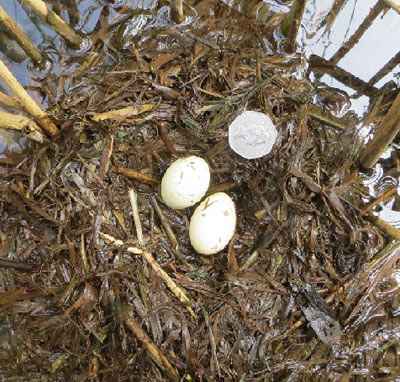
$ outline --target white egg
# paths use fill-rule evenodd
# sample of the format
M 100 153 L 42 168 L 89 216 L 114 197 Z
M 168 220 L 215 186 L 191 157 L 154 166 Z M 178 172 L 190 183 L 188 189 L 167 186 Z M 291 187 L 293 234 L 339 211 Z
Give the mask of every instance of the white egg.
M 162 179 L 161 186 L 161 197 L 165 204 L 171 208 L 178 209 L 183 209 L 192 206 L 201 200 L 208 190 L 210 181 L 210 170 L 206 161 L 200 157 L 194 156 L 183 158 L 174 161 L 166 171 Z
M 201 203 L 195 210 L 190 221 L 189 232 L 190 242 L 193 247 L 199 254 L 208 255 L 216 254 L 225 248 L 234 235 L 236 224 L 236 212 L 233 200 L 225 193 L 220 192 L 211 195 L 201 202 Z

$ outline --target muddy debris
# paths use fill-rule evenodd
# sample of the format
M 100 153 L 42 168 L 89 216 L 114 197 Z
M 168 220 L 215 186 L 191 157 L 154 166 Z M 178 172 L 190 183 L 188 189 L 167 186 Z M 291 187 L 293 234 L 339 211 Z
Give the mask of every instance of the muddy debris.
M 392 380 L 399 375 L 399 256 L 399 242 L 375 218 L 365 204 L 367 191 L 358 167 L 363 143 L 358 133 L 359 116 L 338 114 L 350 101 L 343 92 L 313 83 L 307 73 L 307 63 L 300 53 L 293 53 L 293 35 L 289 43 L 280 30 L 290 7 L 264 8 L 256 16 L 250 3 L 247 7 L 228 6 L 222 1 L 183 1 L 184 20 L 181 8 L 170 9 L 169 2 L 155 1 L 146 9 L 103 2 L 96 27 L 91 34 L 92 46 L 64 76 L 44 78 L 41 82 L 49 104 L 48 112 L 61 131 L 56 138 L 28 144 L 22 154 L 10 152 L 0 160 L 0 379 L 6 381 L 343 381 Z M 209 193 L 226 192 L 235 201 L 237 216 L 236 233 L 227 247 L 217 255 L 202 257 L 189 245 L 189 221 L 196 206 L 180 210 L 169 209 L 160 198 L 160 182 L 167 167 L 177 159 L 193 155 L 206 159 L 212 172 Z M 228 146 L 228 127 L 245 110 L 264 112 L 273 122 L 279 135 L 269 155 L 247 161 Z M 74 6 L 72 24 L 79 25 L 79 14 Z

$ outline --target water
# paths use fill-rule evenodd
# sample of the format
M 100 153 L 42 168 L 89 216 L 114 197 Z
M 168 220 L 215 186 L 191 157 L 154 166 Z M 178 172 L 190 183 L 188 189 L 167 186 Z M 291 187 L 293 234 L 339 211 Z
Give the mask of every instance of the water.
M 61 2 L 50 1 L 46 3 L 56 5 L 56 9 L 79 33 L 87 38 L 81 49 L 75 50 L 68 47 L 56 33 L 33 14 L 21 7 L 20 0 L 0 0 L 0 5 L 23 27 L 34 43 L 47 55 L 49 63 L 44 70 L 33 67 L 16 43 L 6 37 L 0 28 L 0 57 L 9 67 L 21 83 L 30 89 L 41 88 L 41 79 L 51 76 L 55 79 L 61 75 L 68 76 L 85 57 L 91 46 L 89 38 L 95 35 L 102 22 L 102 13 L 107 6 L 108 14 L 105 18 L 109 25 L 115 25 L 132 12 L 122 30 L 123 47 L 129 49 L 134 44 L 141 43 L 152 37 L 153 30 L 174 25 L 169 7 L 156 0 L 84 0 L 72 2 L 69 8 Z M 335 0 L 308 0 L 298 39 L 298 53 L 308 58 L 313 54 L 328 59 L 332 58 L 345 41 L 354 33 L 377 2 L 376 0 L 348 0 L 343 8 L 334 19 L 325 21 Z M 338 62 L 338 66 L 364 81 L 368 82 L 399 50 L 393 39 L 400 27 L 400 15 L 390 9 L 376 18 L 357 44 Z M 253 1 L 221 0 L 226 5 L 264 25 L 274 18 L 285 15 L 290 9 L 288 2 L 276 0 Z M 363 174 L 364 184 L 370 194 L 364 198 L 367 203 L 393 185 L 397 186 L 400 180 L 398 174 L 387 174 L 388 170 L 393 167 L 393 158 L 397 157 L 398 149 L 394 144 L 385 154 L 383 159 L 370 174 Z M 312 75 L 316 82 L 344 91 L 350 98 L 349 107 L 336 111 L 339 117 L 351 110 L 359 117 L 359 129 L 365 140 L 370 139 L 371 126 L 363 123 L 370 106 L 370 98 L 360 94 L 327 74 L 320 77 Z M 397 195 L 380 205 L 376 214 L 400 228 L 400 213 L 397 209 Z M 21 137 L 18 133 L 0 132 L 0 151 L 20 149 Z M 386 86 L 392 82 L 399 86 L 399 64 L 392 71 L 372 85 L 378 88 Z M 192 8 L 191 14 L 179 28 L 184 28 L 198 19 L 197 8 Z M 49 101 L 38 90 L 30 92 L 33 97 L 45 107 Z M 277 29 L 275 34 L 278 46 L 282 37 Z M 207 1 L 189 1 L 188 4 L 203 3 L 207 6 Z M 64 90 L 68 92 L 68 80 Z M 108 35 L 104 43 L 107 48 Z

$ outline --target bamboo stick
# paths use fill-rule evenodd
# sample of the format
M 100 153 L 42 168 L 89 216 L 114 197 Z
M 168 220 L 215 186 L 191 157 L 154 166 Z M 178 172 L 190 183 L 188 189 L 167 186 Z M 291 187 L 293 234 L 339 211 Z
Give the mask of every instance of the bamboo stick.
M 400 63 L 400 51 L 394 56 L 379 70 L 368 82 L 369 85 L 373 85 L 388 74 L 389 73 Z
M 16 109 L 20 109 L 21 107 L 21 106 L 17 99 L 13 97 L 7 95 L 1 92 L 0 93 L 0 104 L 4 106 Z
M 381 124 L 378 128 L 372 140 L 367 145 L 362 153 L 360 160 L 361 164 L 364 168 L 370 168 L 375 165 L 388 145 L 393 141 L 400 129 L 400 92 L 399 92 L 391 107 L 385 116 Z
M 300 29 L 302 19 L 305 8 L 306 2 L 305 0 L 295 0 L 289 13 L 289 14 L 283 22 L 282 29 L 283 33 L 287 36 L 288 40 L 287 49 L 289 53 L 294 53 L 296 46 L 296 41 L 299 29 Z
M 82 44 L 82 37 L 77 34 L 61 17 L 47 7 L 47 5 L 41 0 L 21 0 L 23 4 L 26 4 L 29 8 L 46 22 L 53 27 L 55 31 L 68 41 L 72 46 L 78 47 Z
M 33 43 L 28 36 L 20 27 L 7 13 L 0 4 L 0 24 L 2 24 L 8 32 L 8 33 L 12 35 L 21 47 L 25 52 L 35 63 L 40 65 L 43 61 L 43 57 L 38 49 Z
M 388 6 L 394 10 L 398 13 L 400 14 L 400 1 L 398 0 L 383 0 L 384 3 Z
M 2 60 L 0 60 L 0 77 L 10 89 L 18 98 L 22 105 L 24 109 L 36 119 L 39 124 L 49 135 L 53 136 L 58 134 L 58 129 L 46 113 L 40 107 L 30 96 L 23 87 L 18 81 L 12 74 Z
M 385 7 L 382 2 L 378 1 L 375 5 L 371 10 L 368 15 L 363 21 L 358 28 L 350 38 L 339 49 L 331 58 L 329 61 L 335 65 L 358 43 L 361 38 L 371 25 L 374 20 L 375 20 Z

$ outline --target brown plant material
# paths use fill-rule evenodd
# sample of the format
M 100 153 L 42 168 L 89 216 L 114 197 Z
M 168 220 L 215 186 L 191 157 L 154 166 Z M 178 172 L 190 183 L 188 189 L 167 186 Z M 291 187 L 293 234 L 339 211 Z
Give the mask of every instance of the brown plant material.
M 18 98 L 19 101 L 26 111 L 34 117 L 38 123 L 49 135 L 53 136 L 58 134 L 58 129 L 48 116 L 40 107 L 29 95 L 26 91 L 9 70 L 5 64 L 0 59 L 0 77 L 10 89 Z
M 379 126 L 372 140 L 368 143 L 363 152 L 360 159 L 361 163 L 364 168 L 370 168 L 375 165 L 388 145 L 393 141 L 400 129 L 400 92 L 397 96 L 392 105 Z
M 107 120 L 115 120 L 122 121 L 130 118 L 135 117 L 143 113 L 151 111 L 156 107 L 154 104 L 146 104 L 138 106 L 128 106 L 128 107 L 116 110 L 112 110 L 107 112 L 101 113 L 96 113 L 91 117 L 95 122 Z
M 33 121 L 27 117 L 6 112 L 0 111 L 0 128 L 17 130 L 26 132 L 28 137 L 39 142 L 44 142 L 45 138 L 39 126 Z
M 379 15 L 384 9 L 385 7 L 382 1 L 378 1 L 354 33 L 338 50 L 332 57 L 329 61 L 334 65 L 336 65 L 352 48 L 356 45 L 367 30 L 368 30 L 372 23 Z
M 132 169 L 119 166 L 114 166 L 112 170 L 116 173 L 124 176 L 147 184 L 154 185 L 159 184 L 158 180 L 153 177 L 149 175 L 144 174 L 138 171 Z
M 133 334 L 139 341 L 143 343 L 149 355 L 156 364 L 163 370 L 164 370 L 169 380 L 177 382 L 180 380 L 179 375 L 176 369 L 174 368 L 166 357 L 155 344 L 154 344 L 135 319 L 127 317 L 125 321 L 126 326 L 130 329 Z
M 357 162 L 362 144 L 357 131 L 363 120 L 350 112 L 339 118 L 352 100 L 342 91 L 300 76 L 306 64 L 302 55 L 284 54 L 276 32 L 286 14 L 281 8 L 260 1 L 184 1 L 186 14 L 197 16 L 178 26 L 172 22 L 169 2 L 155 2 L 152 9 L 105 3 L 88 10 L 74 25 L 83 25 L 88 15 L 98 22 L 92 35 L 95 44 L 82 56 L 61 51 L 60 73 L 72 73 L 58 78 L 53 70 L 40 83 L 40 91 L 62 129 L 57 140 L 30 144 L 22 154 L 7 153 L 0 161 L 0 243 L 0 304 L 0 380 L 68 381 L 81 379 L 156 381 L 174 380 L 201 381 L 222 380 L 281 381 L 396 380 L 398 373 L 397 345 L 400 334 L 398 228 L 371 215 L 371 188 L 376 196 L 397 185 L 400 166 L 396 150 L 382 162 L 383 172 L 360 173 Z M 162 207 L 156 194 L 161 176 L 177 155 L 197 155 L 208 159 L 212 172 L 210 192 L 226 191 L 235 201 L 238 220 L 234 238 L 222 252 L 204 259 L 190 245 L 188 227 L 193 208 L 178 211 Z M 253 160 L 242 159 L 228 147 L 228 124 L 245 109 L 268 113 L 275 123 L 280 136 L 269 156 Z M 374 124 L 393 100 L 392 95 L 358 81 L 359 89 L 376 97 L 368 120 Z M 92 116 L 127 109 L 131 114 L 96 122 Z M 52 1 L 54 11 L 69 14 L 69 1 Z M 312 60 L 320 69 L 335 72 L 337 67 Z M 135 115 L 142 105 L 157 105 L 150 111 Z M 17 266 L 32 264 L 34 269 L 25 271 Z M 393 211 L 398 209 L 398 197 L 393 199 Z M 352 85 L 353 76 L 342 77 Z M 133 25 L 143 25 L 130 34 Z

